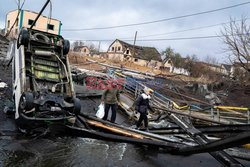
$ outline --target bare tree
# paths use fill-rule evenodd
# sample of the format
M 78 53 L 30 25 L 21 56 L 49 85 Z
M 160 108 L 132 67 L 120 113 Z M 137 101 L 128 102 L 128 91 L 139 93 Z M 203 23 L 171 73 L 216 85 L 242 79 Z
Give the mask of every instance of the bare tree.
M 250 64 L 249 66 L 250 60 L 250 27 L 247 23 L 247 19 L 243 17 L 240 23 L 231 18 L 230 20 L 231 20 L 230 24 L 228 26 L 224 26 L 224 28 L 221 32 L 223 37 L 222 38 L 227 47 L 227 49 L 230 53 L 229 58 L 232 63 L 232 64 L 237 63 L 239 63 L 241 67 L 245 70 L 246 73 L 250 74 Z
M 84 42 L 80 41 L 74 41 L 72 44 L 72 48 L 75 52 L 76 51 L 78 47 L 84 46 Z
M 98 48 L 92 43 L 91 43 L 87 45 L 91 52 L 98 52 Z
M 215 57 L 208 55 L 204 58 L 204 62 L 209 63 L 207 64 L 217 65 L 218 63 L 218 59 Z

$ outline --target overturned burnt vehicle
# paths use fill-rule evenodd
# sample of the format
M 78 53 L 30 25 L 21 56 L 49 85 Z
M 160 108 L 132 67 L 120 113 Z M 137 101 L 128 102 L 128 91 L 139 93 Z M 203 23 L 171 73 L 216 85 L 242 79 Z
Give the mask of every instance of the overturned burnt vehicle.
M 47 121 L 64 121 L 75 117 L 75 114 L 80 112 L 81 109 L 80 100 L 76 99 L 71 76 L 71 72 L 67 55 L 70 48 L 70 43 L 61 36 L 35 30 L 32 29 L 33 25 L 28 29 L 22 29 L 16 42 L 15 54 L 13 58 L 13 99 L 14 97 L 16 111 L 15 116 L 19 125 L 23 125 L 28 121 L 38 121 L 42 122 Z

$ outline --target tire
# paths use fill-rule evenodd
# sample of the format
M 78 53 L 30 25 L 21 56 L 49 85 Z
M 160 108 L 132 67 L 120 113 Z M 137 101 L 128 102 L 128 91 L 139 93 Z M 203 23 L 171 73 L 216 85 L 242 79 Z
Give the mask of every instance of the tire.
M 23 93 L 22 97 L 21 97 L 19 105 L 20 107 L 20 109 L 25 110 L 32 110 L 30 109 L 34 108 L 34 103 L 33 105 L 34 100 L 33 98 L 33 94 L 29 92 L 24 92 L 26 93 Z
M 70 44 L 69 40 L 64 40 L 63 45 L 63 55 L 67 55 L 69 52 L 70 48 Z
M 28 46 L 29 40 L 29 33 L 27 29 L 22 29 L 20 33 L 19 34 L 17 42 L 17 48 L 18 48 L 22 45 L 24 45 L 26 48 Z
M 81 110 L 81 103 L 79 99 L 77 98 L 73 98 L 74 107 L 73 108 L 73 112 L 75 115 L 79 115 Z

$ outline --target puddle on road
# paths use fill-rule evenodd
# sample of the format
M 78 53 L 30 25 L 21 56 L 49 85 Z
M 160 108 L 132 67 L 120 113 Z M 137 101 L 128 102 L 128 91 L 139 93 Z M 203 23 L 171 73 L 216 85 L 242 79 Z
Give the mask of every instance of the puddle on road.
M 105 164 L 108 166 L 112 166 L 112 164 L 116 164 L 121 161 L 125 153 L 127 144 L 123 143 L 116 143 L 108 142 L 92 139 L 70 138 L 58 138 L 53 140 L 48 139 L 24 140 L 0 140 L 0 147 L 1 145 L 0 154 L 0 166 L 5 166 L 9 167 L 14 166 L 59 166 L 80 166 L 84 164 L 84 166 L 99 166 Z

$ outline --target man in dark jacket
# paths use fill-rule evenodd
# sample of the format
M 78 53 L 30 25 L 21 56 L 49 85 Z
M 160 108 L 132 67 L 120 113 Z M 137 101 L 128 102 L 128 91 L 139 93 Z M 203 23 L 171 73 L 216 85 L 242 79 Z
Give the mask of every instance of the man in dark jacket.
M 148 119 L 147 117 L 148 113 L 148 109 L 152 110 L 152 109 L 149 104 L 149 100 L 151 99 L 150 93 L 153 92 L 151 89 L 147 88 L 145 88 L 143 93 L 139 96 L 135 103 L 135 107 L 136 111 L 140 113 L 140 116 L 138 121 L 136 125 L 137 129 L 139 128 L 142 122 L 143 121 L 144 121 L 144 125 L 147 131 L 148 129 Z
M 111 122 L 114 123 L 116 118 L 116 112 L 117 104 L 120 100 L 120 96 L 119 89 L 115 89 L 115 87 L 116 86 L 112 85 L 112 88 L 109 89 L 105 89 L 102 96 L 102 104 L 104 101 L 104 107 L 105 107 L 104 109 L 105 113 L 103 118 L 101 119 L 106 120 L 107 120 L 109 110 L 111 107 L 112 113 L 111 118 Z

